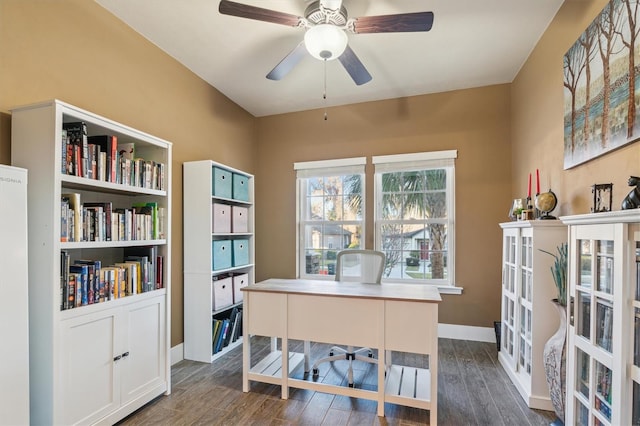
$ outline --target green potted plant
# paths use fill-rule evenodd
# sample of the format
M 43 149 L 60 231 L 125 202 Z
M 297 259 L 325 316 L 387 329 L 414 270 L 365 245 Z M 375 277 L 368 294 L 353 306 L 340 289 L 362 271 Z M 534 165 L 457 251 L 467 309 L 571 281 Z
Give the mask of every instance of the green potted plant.
M 567 298 L 566 290 L 567 282 L 567 262 L 568 246 L 566 242 L 557 247 L 557 255 L 544 250 L 539 250 L 554 257 L 555 259 L 554 263 L 550 268 L 557 291 L 557 303 L 562 306 L 566 306 Z

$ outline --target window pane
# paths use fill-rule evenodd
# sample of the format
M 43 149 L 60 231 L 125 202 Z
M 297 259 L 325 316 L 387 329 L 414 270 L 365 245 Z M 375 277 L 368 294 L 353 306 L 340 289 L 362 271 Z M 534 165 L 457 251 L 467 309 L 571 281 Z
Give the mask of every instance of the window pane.
M 302 178 L 299 186 L 302 190 L 300 197 L 300 210 L 301 214 L 299 231 L 302 249 L 299 260 L 301 275 L 335 275 L 335 259 L 338 251 L 348 248 L 359 248 L 363 235 L 363 198 L 362 194 L 363 184 L 363 176 L 358 174 Z

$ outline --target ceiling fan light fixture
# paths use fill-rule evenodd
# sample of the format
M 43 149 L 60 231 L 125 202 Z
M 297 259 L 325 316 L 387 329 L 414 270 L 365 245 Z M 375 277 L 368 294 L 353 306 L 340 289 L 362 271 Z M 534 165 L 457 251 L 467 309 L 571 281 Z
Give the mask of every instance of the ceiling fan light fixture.
M 333 24 L 319 24 L 307 30 L 304 37 L 305 45 L 309 53 L 315 58 L 321 60 L 331 60 L 339 58 L 345 50 L 348 42 L 348 38 L 346 32 Z

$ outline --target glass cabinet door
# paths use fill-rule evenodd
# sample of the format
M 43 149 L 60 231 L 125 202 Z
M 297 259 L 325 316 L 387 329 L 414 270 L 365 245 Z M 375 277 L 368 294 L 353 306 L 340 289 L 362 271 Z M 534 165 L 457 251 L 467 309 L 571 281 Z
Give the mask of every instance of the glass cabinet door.
M 501 350 L 506 352 L 512 359 L 515 354 L 515 341 L 516 325 L 515 321 L 516 313 L 516 293 L 517 263 L 516 253 L 517 247 L 517 234 L 513 233 L 505 232 L 503 243 L 503 272 L 502 276 L 503 294 L 502 309 Z
M 613 363 L 612 350 L 614 343 L 613 339 L 614 291 L 614 245 L 612 240 L 601 240 L 583 239 L 576 242 L 576 247 L 578 252 L 576 270 L 576 285 L 573 299 L 574 309 L 574 325 L 577 338 L 576 358 L 574 375 L 575 381 L 573 386 L 575 423 L 581 425 L 610 425 L 612 412 L 612 371 L 610 367 Z M 589 348 L 599 348 L 604 351 L 593 350 Z
M 633 342 L 633 363 L 630 368 L 630 373 L 632 385 L 631 400 L 631 425 L 640 425 L 640 231 L 634 233 L 635 238 L 633 238 L 634 246 L 634 260 L 631 280 L 633 284 L 632 289 L 633 294 L 632 298 L 633 310 L 633 334 L 632 338 Z
M 533 240 L 531 236 L 523 235 L 520 240 L 520 293 L 518 301 L 520 312 L 520 320 L 519 357 L 518 355 L 519 370 L 531 375 L 532 340 L 532 275 L 532 244 Z

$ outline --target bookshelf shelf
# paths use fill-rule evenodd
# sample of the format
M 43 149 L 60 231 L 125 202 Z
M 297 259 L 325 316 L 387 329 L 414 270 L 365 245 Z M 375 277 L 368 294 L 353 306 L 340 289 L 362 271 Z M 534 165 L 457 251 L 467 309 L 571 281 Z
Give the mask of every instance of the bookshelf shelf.
M 171 256 L 170 221 L 167 214 L 171 208 L 171 143 L 61 101 L 53 100 L 12 109 L 12 164 L 29 170 L 28 202 L 29 268 L 29 313 L 31 352 L 30 422 L 34 424 L 76 424 L 115 423 L 161 394 L 170 392 L 170 276 Z M 140 225 L 154 235 L 162 229 L 164 238 L 147 239 L 144 235 L 137 240 L 109 241 L 106 233 L 107 213 L 94 205 L 107 204 L 116 209 L 133 211 L 135 205 L 154 206 L 147 225 Z M 148 252 L 143 291 L 128 285 L 126 269 L 114 266 L 140 250 Z M 115 150 L 116 146 L 135 148 L 136 161 L 148 169 L 147 174 L 136 174 L 141 186 L 123 185 L 126 160 Z M 86 287 L 77 287 L 87 295 L 94 294 L 94 299 L 84 298 L 70 284 L 84 274 L 70 272 L 70 266 L 88 260 Z M 111 137 L 112 156 L 91 141 L 94 136 Z M 76 210 L 65 209 L 65 201 L 70 194 L 78 201 Z M 72 138 L 70 127 L 73 123 L 81 132 Z M 73 236 L 69 235 L 70 222 L 74 223 Z M 107 163 L 114 176 L 106 173 Z M 95 241 L 87 241 L 92 234 Z
M 242 307 L 240 287 L 255 282 L 254 243 L 254 186 L 253 175 L 210 160 L 187 162 L 183 163 L 184 248 L 184 358 L 209 363 L 240 344 Z M 216 346 L 216 322 L 228 319 L 232 322 L 237 321 L 237 333 L 233 333 L 220 347 Z
M 636 290 L 640 284 L 640 271 L 637 260 L 640 251 L 640 210 L 624 210 L 620 211 L 561 217 L 562 222 L 569 226 L 568 317 L 566 407 L 565 424 L 601 424 L 606 426 L 622 424 L 638 424 L 640 420 L 640 347 L 637 314 L 638 295 Z
M 509 222 L 500 224 L 503 232 L 502 292 L 501 339 L 499 361 L 529 407 L 538 409 L 553 410 L 545 377 L 543 361 L 543 352 L 545 343 L 556 331 L 559 325 L 556 313 L 551 301 L 557 296 L 552 276 L 549 271 L 554 259 L 540 250 L 555 253 L 558 246 L 566 241 L 566 226 L 556 220 L 534 221 Z

